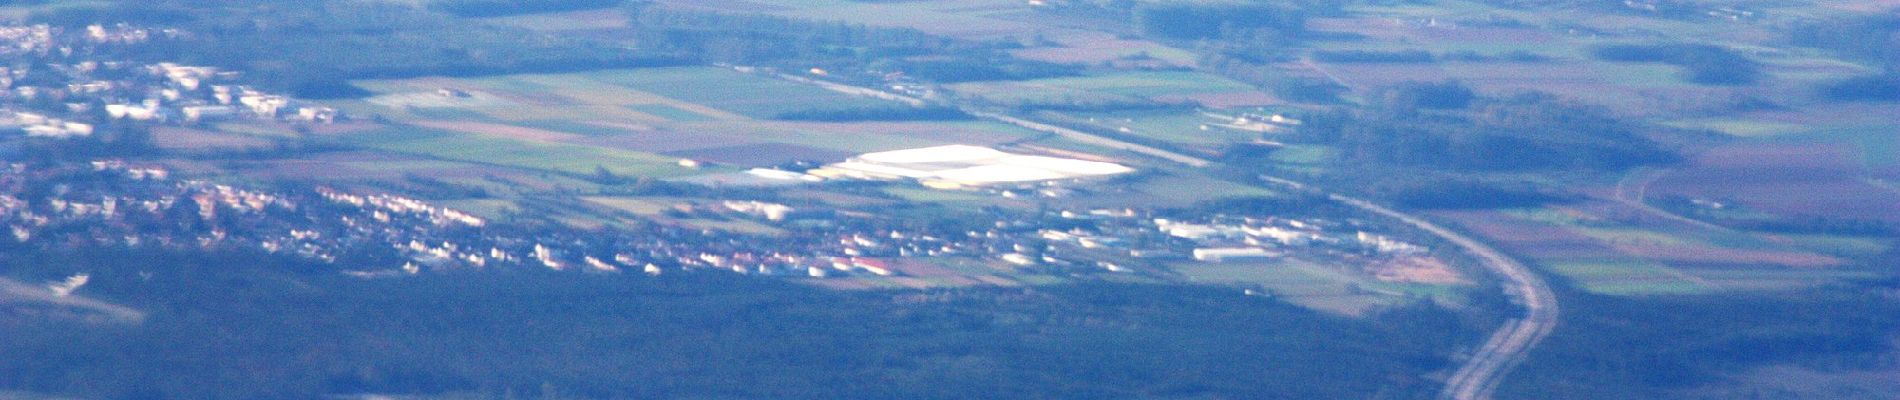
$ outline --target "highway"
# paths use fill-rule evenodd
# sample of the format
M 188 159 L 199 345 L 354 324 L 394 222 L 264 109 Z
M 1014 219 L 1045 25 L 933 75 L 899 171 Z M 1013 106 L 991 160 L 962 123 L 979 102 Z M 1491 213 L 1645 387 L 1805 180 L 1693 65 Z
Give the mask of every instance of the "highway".
M 1525 311 L 1521 317 L 1511 319 L 1492 333 L 1485 343 L 1475 350 L 1448 380 L 1440 398 L 1458 400 L 1490 399 L 1499 384 L 1512 368 L 1522 361 L 1532 347 L 1548 336 L 1558 322 L 1558 309 L 1554 294 L 1545 282 L 1520 262 L 1481 242 L 1421 218 L 1360 199 L 1339 194 L 1320 191 L 1333 200 L 1371 213 L 1395 219 L 1436 236 L 1459 247 L 1479 260 L 1483 267 L 1504 278 L 1504 291 Z M 1211 166 L 1211 161 L 1160 149 L 999 114 L 971 112 L 977 116 L 1054 134 L 1086 143 L 1134 152 L 1195 167 Z M 1300 182 L 1262 175 L 1263 180 L 1302 190 L 1317 190 Z
M 1436 236 L 1459 247 L 1479 260 L 1482 267 L 1503 278 L 1503 290 L 1523 311 L 1523 315 L 1506 321 L 1453 372 L 1438 398 L 1454 400 L 1474 400 L 1491 399 L 1498 386 L 1513 368 L 1524 360 L 1529 351 L 1551 333 L 1558 322 L 1559 310 L 1555 296 L 1547 284 L 1522 263 L 1481 242 L 1422 218 L 1360 199 L 1324 191 L 1296 181 L 1261 175 L 1263 180 L 1300 190 L 1310 190 L 1323 193 L 1331 199 L 1367 212 L 1395 219 Z M 1212 161 L 1166 150 L 1002 114 L 964 107 L 965 111 L 975 116 L 1052 134 L 1083 143 L 1128 151 L 1197 168 L 1212 165 Z M 830 83 L 820 86 L 834 91 L 892 99 L 920 104 L 922 100 L 874 89 Z
M 1524 315 L 1509 320 L 1495 331 L 1454 373 L 1441 393 L 1440 399 L 1467 400 L 1490 399 L 1506 375 L 1525 358 L 1529 350 L 1550 334 L 1558 322 L 1559 309 L 1554 294 L 1545 282 L 1520 262 L 1483 243 L 1420 218 L 1359 199 L 1336 194 L 1327 194 L 1330 199 L 1370 212 L 1393 218 L 1440 237 L 1478 258 L 1485 267 L 1505 279 L 1504 289 L 1523 309 Z

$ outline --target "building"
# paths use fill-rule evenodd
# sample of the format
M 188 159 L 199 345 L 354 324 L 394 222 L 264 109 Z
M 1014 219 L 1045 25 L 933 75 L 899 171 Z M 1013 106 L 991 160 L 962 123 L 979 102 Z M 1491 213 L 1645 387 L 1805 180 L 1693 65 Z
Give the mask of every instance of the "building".
M 1193 250 L 1193 258 L 1198 261 L 1211 262 L 1224 262 L 1229 260 L 1248 259 L 1260 259 L 1277 257 L 1280 255 L 1261 248 L 1249 247 L 1238 247 L 1234 248 L 1198 248 Z
M 1132 168 L 1113 163 L 1054 157 L 1014 154 L 985 147 L 965 145 L 939 146 L 862 154 L 809 172 L 813 175 L 835 179 L 914 180 L 933 188 L 949 189 L 1014 184 L 1022 184 L 1116 175 L 1133 172 Z

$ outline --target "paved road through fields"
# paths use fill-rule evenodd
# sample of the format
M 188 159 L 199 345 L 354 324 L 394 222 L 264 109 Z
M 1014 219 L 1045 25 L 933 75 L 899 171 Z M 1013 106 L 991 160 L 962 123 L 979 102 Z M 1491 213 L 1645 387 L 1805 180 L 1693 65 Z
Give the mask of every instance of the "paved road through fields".
M 1419 217 L 1353 197 L 1321 191 L 1333 200 L 1371 213 L 1395 219 L 1441 238 L 1477 258 L 1483 267 L 1504 278 L 1504 292 L 1523 308 L 1523 315 L 1509 320 L 1490 335 L 1459 367 L 1447 381 L 1440 399 L 1463 400 L 1490 399 L 1504 377 L 1541 341 L 1551 333 L 1558 321 L 1559 310 L 1554 294 L 1545 282 L 1522 263 L 1483 243 Z M 1060 136 L 1083 143 L 1129 151 L 1194 167 L 1204 167 L 1214 164 L 1209 160 L 1007 115 L 965 108 L 972 115 Z M 922 100 L 874 89 L 833 84 L 820 87 L 853 94 L 880 93 L 877 97 L 901 99 L 916 104 Z M 1300 182 L 1262 175 L 1263 180 L 1301 190 L 1318 190 Z

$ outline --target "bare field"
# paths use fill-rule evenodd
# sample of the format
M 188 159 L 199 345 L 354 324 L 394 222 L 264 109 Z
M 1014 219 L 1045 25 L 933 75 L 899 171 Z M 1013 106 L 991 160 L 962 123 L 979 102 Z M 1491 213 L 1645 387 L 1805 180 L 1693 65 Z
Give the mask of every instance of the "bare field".
M 972 39 L 991 39 L 1012 36 L 1028 36 L 1043 28 L 1039 25 L 992 16 L 1032 12 L 1023 1 L 1009 0 L 976 0 L 972 1 L 928 0 L 893 2 L 858 2 L 843 0 L 728 0 L 710 1 L 666 0 L 659 2 L 671 7 L 714 11 L 764 13 L 787 17 L 802 18 L 886 27 L 911 28 L 935 35 Z
M 152 134 L 153 144 L 161 149 L 187 151 L 247 150 L 267 148 L 275 143 L 270 140 L 258 137 L 171 126 L 155 128 Z
M 627 28 L 630 21 L 628 15 L 618 8 L 608 8 L 606 9 L 536 14 L 490 18 L 482 19 L 488 23 L 546 32 L 562 32 L 596 30 L 610 30 Z
M 571 141 L 582 137 L 581 135 L 519 126 L 468 121 L 419 120 L 410 122 L 410 124 L 449 131 L 463 132 L 519 140 L 541 142 L 560 142 Z
M 1144 100 L 1171 101 L 1191 101 L 1217 107 L 1236 107 L 1274 105 L 1279 103 L 1276 98 L 1244 83 L 1206 73 L 1175 71 L 1143 71 L 1091 76 L 1055 78 L 1021 81 L 968 82 L 949 85 L 948 89 L 963 95 L 979 97 L 988 101 L 1006 104 L 1053 104 L 1134 102 Z
M 1713 231 L 1697 226 L 1671 223 L 1667 221 L 1630 219 L 1642 212 L 1606 202 L 1585 202 L 1583 206 L 1491 211 L 1442 211 L 1434 213 L 1496 243 L 1499 247 L 1523 257 L 1584 290 L 1604 294 L 1627 295 L 1686 294 L 1733 290 L 1776 290 L 1811 286 L 1861 274 L 1842 259 L 1802 247 L 1800 243 L 1752 233 L 1725 230 Z
M 1744 143 L 1720 147 L 1699 155 L 1684 166 L 1666 172 L 1648 190 L 1651 196 L 1670 195 L 1721 200 L 1786 217 L 1824 217 L 1900 221 L 1900 193 L 1876 184 L 1881 172 L 1854 161 L 1862 158 L 1861 150 L 1837 144 L 1815 143 Z

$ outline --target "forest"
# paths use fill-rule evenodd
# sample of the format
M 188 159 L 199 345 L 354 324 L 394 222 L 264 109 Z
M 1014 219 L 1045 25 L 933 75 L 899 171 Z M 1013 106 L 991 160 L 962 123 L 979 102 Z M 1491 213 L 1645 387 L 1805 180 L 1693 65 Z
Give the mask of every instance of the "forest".
M 1475 171 L 1586 170 L 1610 170 L 1674 160 L 1677 156 L 1645 135 L 1656 128 L 1620 119 L 1600 109 L 1564 101 L 1548 95 L 1523 94 L 1500 97 L 1477 97 L 1455 83 L 1400 85 L 1379 99 L 1383 102 L 1365 109 L 1332 111 L 1308 116 L 1306 125 L 1292 136 L 1297 141 L 1335 146 L 1350 160 L 1400 166 L 1419 166 L 1438 169 Z
M 1573 290 L 1560 290 L 1560 300 L 1565 306 L 1565 324 L 1533 352 L 1498 392 L 1501 398 L 1576 399 L 1635 399 L 1680 398 L 1755 367 L 1790 366 L 1823 370 L 1851 370 L 1889 366 L 1895 353 L 1892 333 L 1900 329 L 1899 280 L 1887 278 L 1793 291 L 1706 296 L 1627 297 L 1592 295 Z M 1764 399 L 1788 396 L 1756 393 Z
M 1687 80 L 1694 83 L 1709 85 L 1741 85 L 1755 82 L 1761 75 L 1760 64 L 1725 48 L 1712 45 L 1696 44 L 1667 44 L 1663 45 L 1617 45 L 1598 48 L 1594 54 L 1599 59 L 1621 62 L 1652 62 L 1669 64 L 1683 68 Z
M 640 398 L 1426 398 L 1437 384 L 1421 376 L 1445 366 L 1449 351 L 1481 335 L 1474 318 L 1425 303 L 1391 309 L 1361 320 L 1327 315 L 1229 289 L 1096 282 L 1025 288 L 940 289 L 924 291 L 839 292 L 725 274 L 677 273 L 654 277 L 529 271 L 479 271 L 372 280 L 345 277 L 326 267 L 268 255 L 241 253 L 179 253 L 121 249 L 80 252 L 6 251 L 0 263 L 12 278 L 33 282 L 88 271 L 94 280 L 78 293 L 148 312 L 144 324 L 129 325 L 0 314 L 0 329 L 10 334 L 0 347 L 0 388 L 93 398 L 304 398 L 357 393 Z

